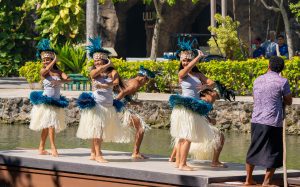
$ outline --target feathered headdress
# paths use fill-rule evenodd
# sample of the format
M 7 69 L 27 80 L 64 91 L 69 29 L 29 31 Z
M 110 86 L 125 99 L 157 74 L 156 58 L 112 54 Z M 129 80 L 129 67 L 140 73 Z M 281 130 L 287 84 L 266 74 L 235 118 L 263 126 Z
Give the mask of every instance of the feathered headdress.
M 187 58 L 189 59 L 193 59 L 197 54 L 198 56 L 197 49 L 196 51 L 193 47 L 195 46 L 193 46 L 196 41 L 197 43 L 197 40 L 196 39 L 185 41 L 185 38 L 182 38 L 182 40 L 179 38 L 178 37 L 177 45 L 179 49 L 176 52 L 176 56 L 181 59 Z M 186 54 L 181 54 L 182 51 L 188 51 L 188 54 L 184 53 Z
M 90 46 L 89 44 L 86 48 L 89 52 L 89 56 L 95 60 L 106 59 L 109 57 L 107 56 L 111 53 L 109 51 L 103 48 L 102 47 L 102 41 L 100 37 L 100 36 L 93 38 L 89 38 L 89 40 L 91 44 Z
M 151 78 L 155 78 L 155 73 L 151 71 L 150 70 L 145 68 L 142 66 L 140 66 L 140 68 L 138 74 L 139 75 L 145 76 L 149 78 L 150 79 Z
M 36 45 L 37 50 L 36 54 L 37 58 L 41 58 L 42 59 L 47 57 L 54 58 L 55 51 L 54 50 L 51 46 L 50 40 L 44 38 L 40 40 L 37 46 Z
M 218 93 L 219 97 L 224 99 L 226 102 L 226 100 L 231 101 L 235 101 L 235 94 L 233 90 L 229 89 L 228 89 L 218 81 L 215 81 L 215 83 L 216 85 L 214 90 Z

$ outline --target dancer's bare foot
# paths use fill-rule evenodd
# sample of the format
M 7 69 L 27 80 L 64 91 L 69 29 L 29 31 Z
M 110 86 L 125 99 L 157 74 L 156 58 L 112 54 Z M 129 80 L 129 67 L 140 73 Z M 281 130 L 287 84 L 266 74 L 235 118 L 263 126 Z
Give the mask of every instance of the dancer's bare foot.
M 97 162 L 102 163 L 108 163 L 107 159 L 106 161 L 102 156 L 96 156 L 95 159 Z
M 52 148 L 51 153 L 52 156 L 54 157 L 58 157 L 59 156 L 57 151 L 56 148 Z
M 222 168 L 226 168 L 229 167 L 225 164 L 220 162 L 212 162 L 211 165 L 211 167 Z
M 50 155 L 50 153 L 48 151 L 44 150 L 39 150 L 39 155 Z
M 185 165 L 181 166 L 179 166 L 179 170 L 184 171 L 193 171 L 194 169 L 192 167 Z
M 267 183 L 263 183 L 262 186 L 265 187 L 280 187 L 278 186 L 273 184 Z
M 133 159 L 148 159 L 148 157 L 143 155 L 140 153 L 133 153 L 132 156 Z
M 90 158 L 88 159 L 93 160 L 95 160 L 96 155 L 94 154 L 96 153 L 91 153 Z
M 257 182 L 253 180 L 248 180 L 250 181 L 247 181 L 243 184 L 246 186 L 257 185 Z
M 171 162 L 175 162 L 176 160 L 176 158 L 169 158 L 169 160 L 167 161 Z

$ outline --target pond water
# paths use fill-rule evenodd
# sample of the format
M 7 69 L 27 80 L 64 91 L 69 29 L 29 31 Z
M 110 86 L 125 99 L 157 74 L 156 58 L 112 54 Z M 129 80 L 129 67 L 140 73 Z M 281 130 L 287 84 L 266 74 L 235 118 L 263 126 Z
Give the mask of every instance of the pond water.
M 0 134 L 0 150 L 3 150 L 19 148 L 37 148 L 39 143 L 40 133 L 30 130 L 27 125 L 6 125 L 0 124 L 1 129 Z M 221 160 L 228 162 L 245 163 L 245 156 L 250 143 L 250 134 L 229 133 L 225 133 L 226 141 L 221 156 Z M 171 137 L 168 130 L 158 129 L 151 129 L 145 136 L 141 149 L 142 153 L 149 154 L 154 154 L 167 156 L 171 153 L 172 149 L 170 145 L 171 141 Z M 77 126 L 71 126 L 66 130 L 58 134 L 56 138 L 56 143 L 58 148 L 79 148 L 77 147 L 89 148 L 90 141 L 85 140 L 81 140 L 75 137 Z M 289 169 L 300 169 L 300 136 L 287 136 L 287 165 Z M 103 143 L 103 149 L 122 151 L 126 151 L 130 152 L 133 148 L 133 144 Z M 47 146 L 49 149 L 49 143 L 47 140 Z

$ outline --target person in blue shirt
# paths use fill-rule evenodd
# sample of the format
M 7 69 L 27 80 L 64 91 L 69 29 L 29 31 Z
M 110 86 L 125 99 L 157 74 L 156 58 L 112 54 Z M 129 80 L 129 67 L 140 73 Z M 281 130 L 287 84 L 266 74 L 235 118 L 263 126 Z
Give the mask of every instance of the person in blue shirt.
M 262 45 L 262 46 L 265 50 L 265 57 L 268 58 L 273 57 L 271 56 L 276 56 L 276 46 L 277 44 L 275 40 L 276 32 L 274 31 L 270 31 L 269 36 L 269 40 L 265 41 Z
M 265 55 L 265 50 L 261 45 L 262 41 L 260 37 L 258 37 L 254 40 L 255 50 L 253 52 L 253 58 L 257 58 L 264 57 Z
M 277 49 L 274 54 L 274 55 L 279 56 L 284 56 L 288 58 L 289 56 L 288 51 L 288 47 L 286 43 L 285 45 L 285 39 L 283 35 L 279 35 L 277 38 L 278 42 L 277 40 L 278 48 L 279 52 L 277 52 Z M 281 54 L 278 54 L 279 53 Z

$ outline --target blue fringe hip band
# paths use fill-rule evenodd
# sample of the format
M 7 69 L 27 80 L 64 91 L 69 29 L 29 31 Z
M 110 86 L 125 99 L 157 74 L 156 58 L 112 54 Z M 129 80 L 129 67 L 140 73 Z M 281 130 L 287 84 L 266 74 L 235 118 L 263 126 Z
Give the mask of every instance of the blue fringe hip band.
M 43 91 L 32 91 L 30 94 L 29 98 L 31 103 L 34 105 L 39 105 L 44 104 L 52 106 L 55 106 L 61 108 L 65 108 L 69 105 L 69 101 L 64 96 L 60 96 L 60 98 L 58 99 L 56 99 L 49 97 L 43 95 Z
M 96 103 L 93 96 L 91 92 L 82 92 L 76 102 L 76 104 L 81 110 L 84 109 L 91 109 L 96 106 Z M 113 101 L 113 105 L 115 108 L 117 112 L 121 112 L 124 108 L 124 103 L 118 100 L 114 99 Z
M 177 106 L 180 106 L 192 111 L 200 115 L 207 115 L 213 108 L 212 104 L 206 102 L 202 100 L 193 98 L 191 97 L 185 97 L 178 95 L 171 95 L 169 99 L 169 104 L 172 109 Z

